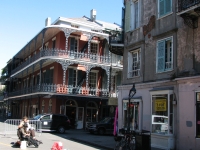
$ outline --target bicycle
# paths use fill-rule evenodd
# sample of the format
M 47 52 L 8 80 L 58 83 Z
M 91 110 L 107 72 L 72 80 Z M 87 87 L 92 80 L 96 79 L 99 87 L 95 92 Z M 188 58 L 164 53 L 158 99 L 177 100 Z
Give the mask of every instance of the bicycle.
M 133 131 L 129 131 L 129 132 L 123 129 L 120 129 L 119 133 L 123 133 L 121 134 L 120 134 L 116 137 L 115 138 L 116 144 L 114 150 L 135 150 L 135 132 Z

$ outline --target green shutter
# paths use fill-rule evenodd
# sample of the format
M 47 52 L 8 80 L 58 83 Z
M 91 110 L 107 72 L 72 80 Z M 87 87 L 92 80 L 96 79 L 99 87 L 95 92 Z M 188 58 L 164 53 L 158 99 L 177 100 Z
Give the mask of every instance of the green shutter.
M 132 77 L 132 71 L 133 59 L 132 52 L 128 52 L 128 78 Z
M 70 38 L 70 50 L 74 51 L 75 49 L 75 38 Z
M 130 20 L 131 16 L 130 18 L 131 14 L 131 5 L 130 1 L 126 1 L 125 12 L 125 32 L 129 31 L 130 29 Z
M 78 70 L 78 76 L 77 85 L 79 83 L 82 78 L 83 74 L 82 75 L 82 70 Z
M 118 72 L 117 77 L 116 85 L 118 86 L 121 85 L 121 72 Z
M 157 52 L 157 59 L 158 57 L 157 62 L 157 72 L 163 72 L 165 68 L 165 41 L 164 40 L 159 42 L 158 41 Z
M 159 16 L 161 16 L 165 15 L 165 0 L 159 0 Z
M 68 85 L 73 85 L 73 69 L 69 68 L 68 71 Z
M 170 13 L 172 10 L 172 3 L 171 5 L 172 1 L 170 0 L 165 0 L 165 14 Z

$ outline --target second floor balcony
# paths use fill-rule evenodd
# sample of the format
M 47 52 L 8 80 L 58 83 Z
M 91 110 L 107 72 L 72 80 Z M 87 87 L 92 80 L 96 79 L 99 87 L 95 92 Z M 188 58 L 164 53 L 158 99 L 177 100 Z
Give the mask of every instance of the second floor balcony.
M 70 85 L 54 84 L 40 84 L 42 85 L 37 85 L 26 88 L 24 88 L 20 90 L 11 92 L 8 94 L 8 98 L 17 97 L 22 97 L 25 95 L 34 95 L 39 93 L 40 94 L 58 95 L 70 95 L 85 96 L 89 96 L 104 97 L 108 97 L 109 95 L 109 90 L 107 89 L 90 88 L 75 86 Z
M 11 71 L 11 75 L 12 75 L 21 70 L 21 69 L 25 69 L 33 64 L 38 62 L 43 59 L 62 59 L 74 61 L 78 62 L 79 61 L 83 61 L 87 63 L 95 63 L 109 65 L 112 63 L 114 64 L 118 64 L 121 68 L 123 64 L 119 63 L 122 58 L 118 58 L 111 61 L 111 57 L 110 55 L 106 56 L 98 55 L 100 54 L 90 53 L 83 53 L 70 50 L 65 50 L 49 49 L 45 49 L 47 50 L 42 50 L 28 59 L 24 62 L 19 63 L 17 67 Z

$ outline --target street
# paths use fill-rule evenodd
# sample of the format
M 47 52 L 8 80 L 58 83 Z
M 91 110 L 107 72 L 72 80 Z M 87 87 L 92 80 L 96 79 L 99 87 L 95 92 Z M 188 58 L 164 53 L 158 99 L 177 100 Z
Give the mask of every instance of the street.
M 53 146 L 54 142 L 61 142 L 63 145 L 63 149 L 70 150 L 80 150 L 78 149 L 85 150 L 106 150 L 113 149 L 115 145 L 115 143 L 114 139 L 112 135 L 105 135 L 103 136 L 90 134 L 90 133 L 84 130 L 78 130 L 70 129 L 72 130 L 67 130 L 65 134 L 52 133 L 44 132 L 39 137 L 36 132 L 36 137 L 37 139 L 42 141 L 44 143 L 39 145 L 38 150 L 51 150 L 52 146 Z M 19 148 L 21 147 L 13 147 L 13 142 L 14 144 L 17 140 L 17 134 L 10 134 L 4 135 L 4 123 L 0 121 L 0 150 L 11 150 L 15 148 L 21 149 Z M 35 149 L 34 145 L 26 148 L 28 150 Z

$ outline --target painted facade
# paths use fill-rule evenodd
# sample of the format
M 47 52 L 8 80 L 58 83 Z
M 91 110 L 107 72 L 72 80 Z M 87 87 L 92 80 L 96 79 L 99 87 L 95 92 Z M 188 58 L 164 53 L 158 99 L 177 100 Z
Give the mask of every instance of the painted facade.
M 12 118 L 20 118 L 24 116 L 32 117 L 41 113 L 56 113 L 65 114 L 70 118 L 72 127 L 79 129 L 85 128 L 87 123 L 97 121 L 107 116 L 114 116 L 114 112 L 112 110 L 116 108 L 116 103 L 109 103 L 110 98 L 116 99 L 116 86 L 121 84 L 122 61 L 123 56 L 114 54 L 110 51 L 120 48 L 123 48 L 123 43 L 120 43 L 121 37 L 112 38 L 111 33 L 119 32 L 121 36 L 121 28 L 119 25 L 96 20 L 96 11 L 91 9 L 91 17 L 89 18 L 85 16 L 81 18 L 67 18 L 59 17 L 55 22 L 51 23 L 51 18 L 47 18 L 45 22 L 46 26 L 19 51 L 17 53 L 7 65 L 7 72 L 9 76 L 9 81 L 6 82 L 7 86 L 8 96 L 3 100 L 7 103 L 8 109 L 12 114 Z M 115 42 L 114 46 L 111 45 Z
M 200 131 L 199 114 L 200 72 L 199 38 L 198 26 L 199 22 L 199 1 L 192 2 L 188 0 L 177 1 L 169 0 L 124 0 L 125 12 L 125 20 L 124 57 L 123 65 L 128 67 L 123 67 L 123 74 L 122 85 L 118 87 L 119 91 L 118 98 L 118 106 L 119 128 L 127 128 L 129 116 L 128 111 L 130 108 L 130 129 L 138 131 L 147 130 L 151 132 L 151 147 L 162 149 L 167 149 L 188 150 L 186 149 L 198 150 L 200 146 L 200 138 L 199 140 Z M 128 104 L 129 97 L 129 91 L 134 83 L 137 91 L 133 98 L 130 99 L 131 104 Z

